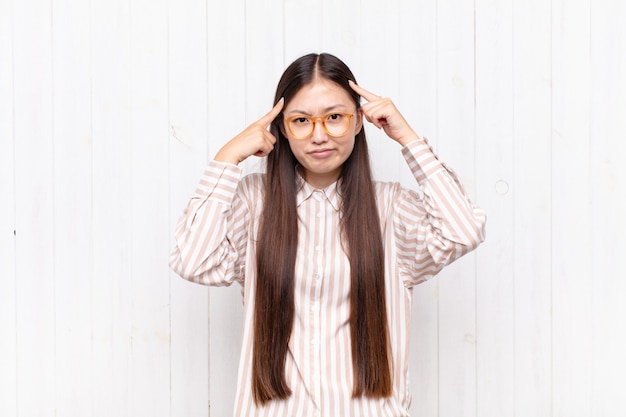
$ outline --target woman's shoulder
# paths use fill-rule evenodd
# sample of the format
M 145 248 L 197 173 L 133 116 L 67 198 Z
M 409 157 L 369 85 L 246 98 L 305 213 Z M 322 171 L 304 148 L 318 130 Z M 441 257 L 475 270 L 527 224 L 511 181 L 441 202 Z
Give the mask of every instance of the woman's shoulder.
M 243 176 L 241 180 L 239 185 L 239 189 L 243 192 L 256 194 L 260 193 L 263 189 L 265 174 L 263 173 L 251 173 Z
M 374 181 L 375 191 L 377 195 L 382 196 L 396 196 L 407 193 L 412 194 L 420 194 L 419 187 L 408 187 L 399 182 L 395 181 Z
M 255 205 L 262 200 L 262 196 L 264 191 L 264 182 L 265 174 L 261 173 L 251 173 L 243 176 L 240 181 L 237 189 L 237 193 L 242 200 L 246 202 L 246 204 L 250 206 Z
M 244 183 L 249 184 L 262 185 L 263 181 L 264 181 L 265 175 L 264 173 L 256 172 L 254 173 L 245 174 L 242 178 L 241 182 Z
M 374 185 L 376 194 L 379 199 L 384 198 L 389 198 L 395 195 L 400 192 L 402 188 L 401 184 L 397 182 L 387 181 L 374 181 Z
M 374 183 L 377 200 L 379 207 L 387 212 L 393 212 L 405 203 L 410 202 L 413 204 L 421 200 L 421 191 L 403 186 L 400 182 L 386 181 L 375 181 Z

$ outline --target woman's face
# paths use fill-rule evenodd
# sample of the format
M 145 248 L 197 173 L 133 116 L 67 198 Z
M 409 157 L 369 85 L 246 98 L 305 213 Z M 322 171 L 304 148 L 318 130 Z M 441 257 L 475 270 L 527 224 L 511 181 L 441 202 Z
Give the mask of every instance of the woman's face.
M 293 117 L 299 115 L 305 117 L 318 117 L 332 115 L 336 113 L 352 114 L 346 133 L 338 137 L 331 136 L 327 133 L 319 118 L 315 123 L 313 132 L 309 137 L 302 139 L 296 139 L 286 125 L 284 129 L 292 151 L 304 170 L 300 173 L 308 183 L 317 188 L 323 188 L 335 182 L 339 177 L 343 164 L 350 155 L 354 147 L 355 137 L 362 127 L 362 119 L 361 115 L 349 94 L 342 88 L 334 82 L 322 78 L 318 78 L 312 82 L 302 87 L 289 102 L 283 111 L 284 120 L 288 120 Z M 338 116 L 329 116 L 327 126 Z

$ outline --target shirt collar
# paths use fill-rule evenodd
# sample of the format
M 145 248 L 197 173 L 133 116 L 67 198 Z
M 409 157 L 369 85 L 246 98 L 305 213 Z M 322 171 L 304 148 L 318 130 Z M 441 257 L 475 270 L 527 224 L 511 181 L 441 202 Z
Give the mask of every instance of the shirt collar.
M 304 179 L 296 169 L 296 181 L 298 189 L 296 199 L 297 208 L 305 201 L 312 197 L 315 191 L 320 191 L 326 199 L 333 207 L 338 212 L 340 208 L 341 200 L 338 190 L 338 180 L 323 189 L 314 188 L 304 180 Z

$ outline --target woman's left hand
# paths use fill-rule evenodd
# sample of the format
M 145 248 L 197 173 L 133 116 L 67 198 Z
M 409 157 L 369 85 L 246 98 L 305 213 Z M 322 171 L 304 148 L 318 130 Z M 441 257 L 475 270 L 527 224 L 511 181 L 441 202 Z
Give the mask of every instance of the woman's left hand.
M 404 146 L 413 141 L 421 139 L 410 126 L 395 106 L 391 99 L 378 96 L 362 88 L 352 81 L 349 82 L 352 89 L 367 101 L 361 108 L 362 113 L 368 121 L 380 129 L 383 129 L 389 137 Z

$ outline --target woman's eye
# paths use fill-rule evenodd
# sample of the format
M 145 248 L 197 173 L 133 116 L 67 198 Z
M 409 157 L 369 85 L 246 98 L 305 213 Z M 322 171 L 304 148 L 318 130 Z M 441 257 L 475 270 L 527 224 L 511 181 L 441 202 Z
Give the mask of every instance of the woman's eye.
M 344 115 L 338 114 L 330 114 L 327 118 L 328 121 L 340 121 L 343 116 Z
M 298 117 L 294 119 L 293 118 L 293 122 L 299 124 L 304 124 L 309 122 L 308 118 L 304 117 Z

